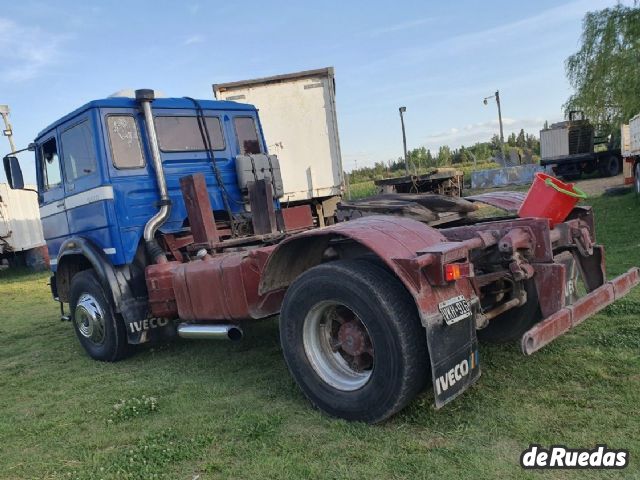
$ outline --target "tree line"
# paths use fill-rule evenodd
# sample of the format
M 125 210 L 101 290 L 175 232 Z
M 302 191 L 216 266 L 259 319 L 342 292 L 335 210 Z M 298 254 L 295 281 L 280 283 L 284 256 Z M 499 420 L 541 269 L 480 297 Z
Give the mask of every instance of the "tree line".
M 501 146 L 500 137 L 496 134 L 487 142 L 478 142 L 471 146 L 462 146 L 453 149 L 447 145 L 440 146 L 435 153 L 423 146 L 408 151 L 409 169 L 412 174 L 416 170 L 422 173 L 440 167 L 451 167 L 468 165 L 472 166 L 486 164 L 499 155 L 508 156 L 512 153 L 531 156 L 535 159 L 539 158 L 540 152 L 540 145 L 539 140 L 535 135 L 526 133 L 522 128 L 519 133 L 512 132 L 505 140 L 505 144 Z M 404 158 L 400 157 L 386 162 L 379 161 L 372 166 L 366 166 L 354 169 L 350 174 L 351 184 L 402 175 L 406 172 Z

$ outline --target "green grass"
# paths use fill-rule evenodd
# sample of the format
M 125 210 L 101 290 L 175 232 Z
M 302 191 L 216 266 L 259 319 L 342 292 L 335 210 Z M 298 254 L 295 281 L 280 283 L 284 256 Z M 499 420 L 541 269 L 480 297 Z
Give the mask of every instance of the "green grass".
M 312 409 L 289 377 L 280 351 L 276 321 L 265 321 L 245 330 L 248 337 L 241 343 L 181 341 L 145 349 L 131 359 L 115 364 L 97 363 L 83 354 L 69 323 L 59 322 L 57 306 L 48 298 L 47 275 L 1 272 L 0 281 L 0 479 L 101 479 L 154 478 L 175 479 L 278 478 L 376 479 L 417 478 L 640 478 L 640 291 L 636 291 L 528 359 L 520 355 L 517 346 L 481 346 L 483 375 L 477 384 L 451 404 L 436 412 L 431 405 L 433 395 L 426 391 L 410 407 L 383 425 L 370 426 L 331 419 Z M 599 240 L 607 246 L 607 269 L 612 276 L 640 263 L 640 204 L 630 195 L 594 198 Z M 592 447 L 597 443 L 631 450 L 631 465 L 623 472 L 582 471 L 524 472 L 519 467 L 519 454 L 531 443 Z

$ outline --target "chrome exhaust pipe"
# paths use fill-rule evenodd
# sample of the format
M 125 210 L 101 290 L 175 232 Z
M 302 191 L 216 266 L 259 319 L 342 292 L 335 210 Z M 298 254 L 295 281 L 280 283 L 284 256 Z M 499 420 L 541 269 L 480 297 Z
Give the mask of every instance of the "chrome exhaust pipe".
M 166 263 L 167 259 L 163 249 L 160 247 L 155 239 L 155 234 L 158 228 L 166 221 L 170 214 L 171 201 L 169 196 L 160 153 L 151 106 L 151 102 L 156 98 L 153 90 L 145 89 L 141 89 L 135 91 L 136 100 L 141 106 L 143 111 L 153 167 L 155 171 L 158 189 L 160 195 L 159 210 L 146 224 L 144 228 L 144 237 L 149 255 L 154 263 Z
M 224 339 L 234 341 L 242 340 L 243 332 L 239 326 L 230 324 L 198 324 L 180 323 L 177 329 L 178 335 L 183 338 L 192 339 Z

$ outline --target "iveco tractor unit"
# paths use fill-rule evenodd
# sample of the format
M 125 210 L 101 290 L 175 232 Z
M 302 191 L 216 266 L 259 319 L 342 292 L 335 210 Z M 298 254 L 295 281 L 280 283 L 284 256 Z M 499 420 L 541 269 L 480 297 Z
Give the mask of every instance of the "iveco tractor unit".
M 312 205 L 284 202 L 279 159 L 268 153 L 257 110 L 251 104 L 186 98 L 156 98 L 152 90 L 137 90 L 135 98 L 111 98 L 92 101 L 53 123 L 39 134 L 29 149 L 35 152 L 40 213 L 51 262 L 51 289 L 86 352 L 96 360 L 115 361 L 125 358 L 139 344 L 174 337 L 240 339 L 252 322 L 279 314 L 281 346 L 288 369 L 310 401 L 326 413 L 348 419 L 377 423 L 399 411 L 430 382 L 436 407 L 443 407 L 480 378 L 482 357 L 477 341 L 519 341 L 524 354 L 528 356 L 626 293 L 639 282 L 637 267 L 610 281 L 605 278 L 604 248 L 595 242 L 593 210 L 584 206 L 575 207 L 564 221 L 556 224 L 545 218 L 519 218 L 516 213 L 525 196 L 519 193 L 488 193 L 456 200 L 459 214 L 434 226 L 406 215 L 365 215 L 322 223 Z M 13 189 L 24 186 L 18 158 L 13 154 L 4 158 L 5 171 Z M 481 202 L 503 210 L 496 218 L 467 215 Z M 448 203 L 438 196 L 413 196 L 413 202 L 428 201 L 436 211 Z M 579 299 L 575 285 L 580 277 L 587 292 Z

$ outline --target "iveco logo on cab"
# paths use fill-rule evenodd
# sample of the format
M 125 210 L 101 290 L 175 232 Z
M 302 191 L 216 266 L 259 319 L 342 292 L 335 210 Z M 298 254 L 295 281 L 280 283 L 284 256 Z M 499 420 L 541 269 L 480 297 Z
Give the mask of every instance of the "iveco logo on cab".
M 476 366 L 477 362 L 477 351 L 472 353 L 469 359 L 465 359 L 456 365 L 443 375 L 436 378 L 435 387 L 436 385 L 436 391 L 438 395 L 447 390 L 462 379 L 468 375 L 470 371 Z

